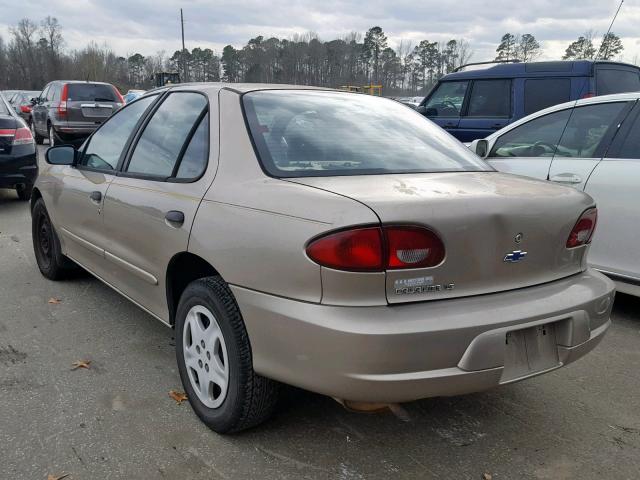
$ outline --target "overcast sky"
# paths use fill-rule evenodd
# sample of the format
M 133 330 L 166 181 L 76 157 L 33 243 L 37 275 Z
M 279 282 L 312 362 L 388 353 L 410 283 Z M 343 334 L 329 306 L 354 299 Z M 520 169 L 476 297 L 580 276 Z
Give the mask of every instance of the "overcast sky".
M 7 40 L 9 27 L 24 17 L 39 21 L 47 15 L 55 16 L 62 23 L 67 48 L 81 48 L 90 40 L 110 45 L 120 56 L 137 52 L 148 55 L 164 49 L 168 55 L 180 48 L 179 8 L 184 8 L 186 47 L 210 47 L 219 53 L 226 44 L 241 46 L 250 38 L 258 35 L 288 38 L 296 33 L 316 32 L 323 41 L 338 38 L 353 31 L 364 32 L 371 26 L 379 25 L 386 33 L 393 48 L 402 39 L 417 43 L 421 40 L 441 41 L 453 38 L 465 38 L 471 43 L 474 61 L 492 59 L 501 35 L 506 32 L 534 34 L 544 48 L 543 59 L 559 58 L 568 44 L 585 31 L 591 29 L 602 35 L 607 29 L 620 0 L 438 0 L 234 0 L 186 0 L 181 2 L 165 0 L 0 0 L 0 34 Z M 640 54 L 640 0 L 626 0 L 612 31 L 623 38 L 625 60 L 630 61 Z

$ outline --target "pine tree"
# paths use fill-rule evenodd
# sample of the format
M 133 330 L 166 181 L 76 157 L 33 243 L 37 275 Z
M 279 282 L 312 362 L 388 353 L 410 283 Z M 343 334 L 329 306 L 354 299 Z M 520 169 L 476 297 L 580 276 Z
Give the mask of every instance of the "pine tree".
M 614 58 L 622 52 L 624 48 L 621 39 L 616 35 L 612 32 L 605 34 L 602 43 L 598 52 L 597 58 L 603 60 L 610 60 Z

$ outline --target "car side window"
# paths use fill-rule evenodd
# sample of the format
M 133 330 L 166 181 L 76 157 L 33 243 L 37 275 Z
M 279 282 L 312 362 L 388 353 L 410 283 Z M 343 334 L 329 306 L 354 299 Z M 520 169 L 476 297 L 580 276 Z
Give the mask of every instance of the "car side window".
M 441 83 L 430 97 L 425 106 L 426 109 L 425 114 L 429 117 L 459 117 L 461 112 L 469 82 L 467 81 L 451 81 Z
M 561 135 L 569 119 L 571 108 L 536 118 L 516 127 L 499 137 L 490 152 L 489 157 L 553 157 Z
M 56 85 L 51 85 L 48 90 L 46 96 L 46 101 L 49 102 L 53 101 L 54 97 L 54 93 L 56 89 Z
M 41 93 L 39 98 L 40 102 L 44 102 L 48 101 L 46 99 L 49 91 L 51 87 L 51 85 L 48 85 Z
M 145 176 L 167 178 L 171 177 L 184 146 L 195 124 L 208 104 L 205 96 L 201 94 L 192 92 L 174 92 L 169 95 L 156 110 L 144 129 L 137 142 L 127 168 L 128 173 Z
M 625 107 L 627 102 L 615 102 L 579 107 L 574 109 L 557 148 L 555 155 L 559 157 L 590 158 L 600 157 L 602 153 L 598 147 L 610 128 L 616 128 L 617 124 L 613 125 Z
M 61 90 L 60 86 L 55 86 L 57 87 L 52 88 L 52 101 L 58 101 L 60 100 L 60 96 Z
M 612 155 L 608 155 L 608 157 L 626 159 L 640 159 L 640 116 L 636 116 L 635 122 L 631 127 L 626 137 L 620 146 L 620 149 Z
M 478 80 L 474 81 L 470 95 L 468 111 L 466 115 L 470 117 L 495 117 L 508 118 L 511 114 L 511 81 L 507 79 L 500 79 L 496 80 Z
M 524 114 L 528 115 L 551 106 L 560 104 L 570 100 L 571 82 L 570 78 L 548 78 L 544 79 L 526 79 L 524 89 Z
M 180 162 L 176 176 L 179 179 L 194 179 L 200 177 L 203 173 L 207 165 L 209 154 L 209 116 L 208 112 L 201 120 L 198 126 L 190 140 Z
M 80 165 L 93 169 L 108 171 L 115 170 L 123 150 L 133 130 L 144 113 L 155 100 L 158 95 L 152 95 L 131 103 L 117 112 L 90 137 L 83 153 Z

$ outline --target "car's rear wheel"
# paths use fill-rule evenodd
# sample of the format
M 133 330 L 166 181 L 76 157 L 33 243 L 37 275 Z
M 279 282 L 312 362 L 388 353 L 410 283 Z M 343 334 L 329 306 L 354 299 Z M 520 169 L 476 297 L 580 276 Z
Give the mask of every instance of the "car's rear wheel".
M 45 137 L 37 133 L 33 119 L 30 122 L 30 127 L 32 135 L 34 139 L 37 144 L 42 145 L 44 142 Z
M 31 199 L 31 198 L 33 187 L 32 185 L 20 184 L 16 186 L 16 192 L 20 200 L 25 201 L 27 201 Z
M 41 198 L 36 201 L 32 210 L 32 232 L 34 251 L 38 267 L 43 276 L 51 280 L 60 280 L 67 277 L 72 272 L 78 269 L 77 265 L 61 253 L 60 243 L 52 224 L 43 200 Z
M 193 409 L 200 419 L 213 430 L 219 433 L 231 433 L 249 428 L 262 422 L 271 415 L 276 406 L 279 388 L 276 382 L 256 374 L 253 369 L 251 349 L 247 332 L 241 314 L 233 296 L 225 282 L 219 277 L 209 277 L 194 281 L 185 289 L 179 304 L 176 317 L 176 349 L 178 366 L 183 385 Z
M 52 147 L 59 144 L 60 143 L 59 138 L 55 132 L 55 131 L 52 125 L 49 125 L 48 133 L 49 145 L 51 147 Z

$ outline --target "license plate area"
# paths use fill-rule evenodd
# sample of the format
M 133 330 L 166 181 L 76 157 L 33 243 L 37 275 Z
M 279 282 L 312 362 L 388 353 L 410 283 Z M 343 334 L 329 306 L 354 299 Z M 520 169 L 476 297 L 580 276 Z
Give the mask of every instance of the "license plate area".
M 112 112 L 112 108 L 108 107 L 82 107 L 82 112 L 85 117 L 106 117 L 110 116 Z
M 559 362 L 556 338 L 555 325 L 552 323 L 509 332 L 506 335 L 504 367 L 501 383 L 505 383 L 529 376 L 558 366 Z

